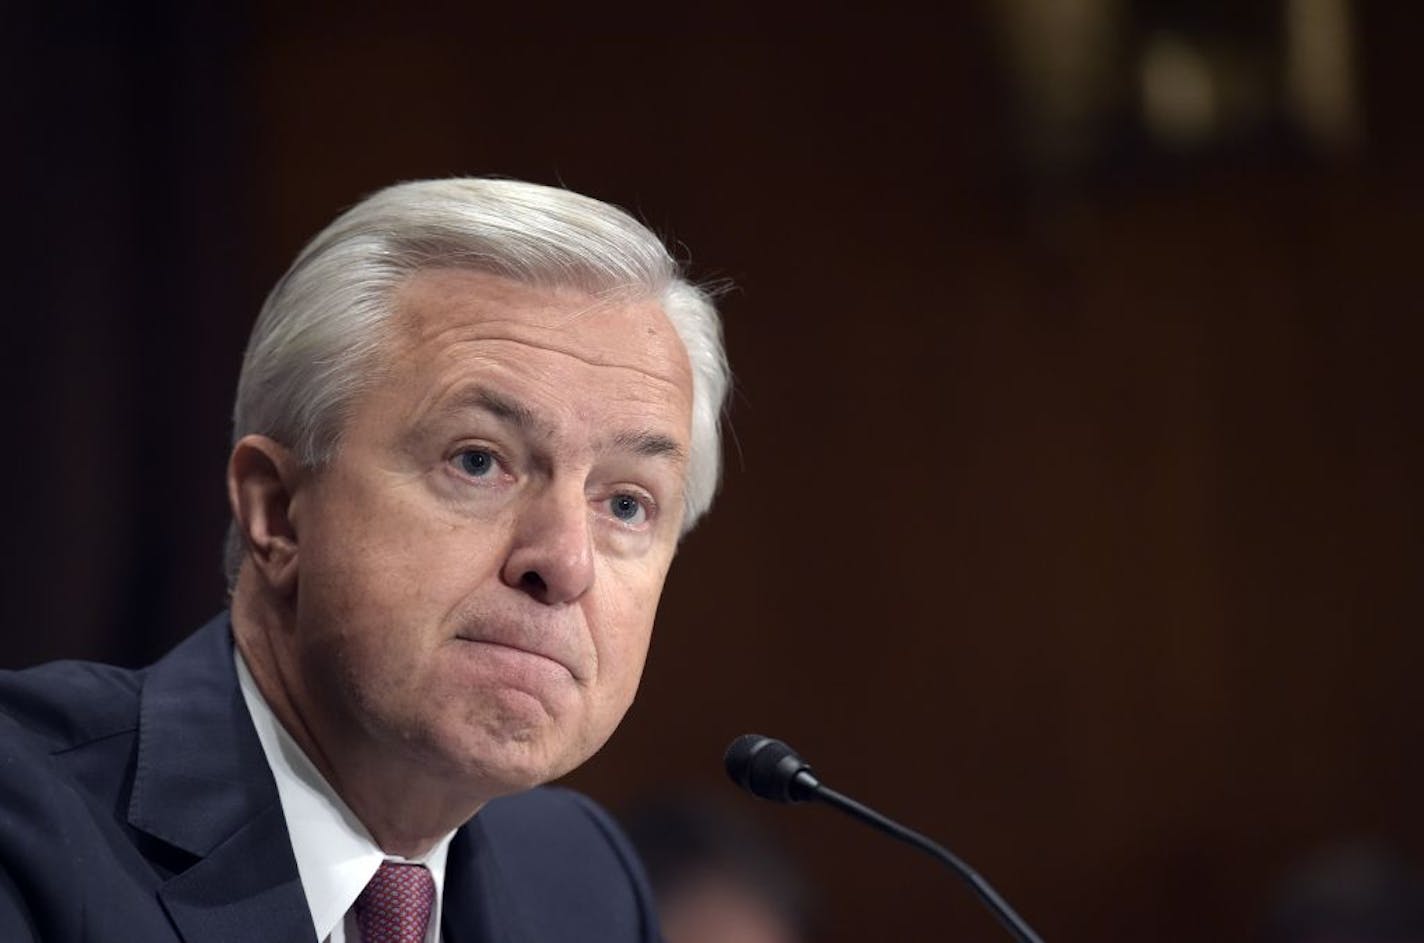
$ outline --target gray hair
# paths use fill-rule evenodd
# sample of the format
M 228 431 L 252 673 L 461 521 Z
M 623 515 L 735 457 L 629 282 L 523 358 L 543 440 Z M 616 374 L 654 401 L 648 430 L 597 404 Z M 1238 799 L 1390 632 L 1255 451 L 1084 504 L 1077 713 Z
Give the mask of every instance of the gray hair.
M 720 416 L 730 380 L 718 315 L 708 293 L 687 280 L 659 238 L 621 209 L 574 192 L 512 180 L 459 178 L 403 183 L 381 190 L 342 214 L 306 246 L 266 299 L 248 344 L 237 389 L 233 442 L 248 434 L 264 434 L 290 447 L 304 467 L 320 467 L 335 456 L 351 405 L 370 380 L 369 367 L 389 333 L 395 290 L 416 271 L 439 267 L 465 268 L 495 274 L 538 287 L 575 288 L 597 295 L 626 292 L 657 299 L 687 350 L 693 378 L 692 428 L 685 496 L 684 535 L 711 505 L 720 473 Z M 231 590 L 246 550 L 235 523 L 229 531 L 224 562 Z

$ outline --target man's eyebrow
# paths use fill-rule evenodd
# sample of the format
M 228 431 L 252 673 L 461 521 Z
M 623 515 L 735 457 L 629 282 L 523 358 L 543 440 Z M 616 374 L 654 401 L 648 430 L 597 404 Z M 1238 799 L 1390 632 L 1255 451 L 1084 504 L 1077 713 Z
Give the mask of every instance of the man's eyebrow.
M 526 405 L 483 387 L 469 387 L 447 405 L 448 412 L 472 408 L 481 409 L 525 432 L 539 433 L 548 431 L 548 423 L 542 420 Z M 640 430 L 620 432 L 607 441 L 612 450 L 632 453 L 643 456 L 666 458 L 676 462 L 686 462 L 688 450 L 671 436 L 652 431 Z
M 614 436 L 611 442 L 614 449 L 651 457 L 664 457 L 677 461 L 685 461 L 687 451 L 676 441 L 668 436 L 653 432 L 623 432 Z
M 474 387 L 461 397 L 459 405 L 484 409 L 499 419 L 524 430 L 532 430 L 543 425 L 527 406 L 482 387 Z
M 507 423 L 527 432 L 533 432 L 546 429 L 548 424 L 540 419 L 530 408 L 517 401 L 483 387 L 471 386 L 461 390 L 438 407 L 437 412 L 444 415 L 452 415 L 474 409 L 486 412 L 503 422 Z

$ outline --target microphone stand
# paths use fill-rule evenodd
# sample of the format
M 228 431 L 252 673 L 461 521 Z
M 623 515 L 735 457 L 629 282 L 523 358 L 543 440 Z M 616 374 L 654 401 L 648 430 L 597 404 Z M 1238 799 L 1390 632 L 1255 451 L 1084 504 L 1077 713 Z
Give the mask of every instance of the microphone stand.
M 802 773 L 796 776 L 802 794 L 825 803 L 896 839 L 919 849 L 936 858 L 955 872 L 994 915 L 1007 931 L 1020 943 L 1042 943 L 1041 939 L 998 893 L 969 865 L 942 846 L 870 808 L 820 783 L 812 776 Z
M 893 838 L 926 852 L 951 869 L 974 893 L 1018 943 L 1042 943 L 1041 939 L 996 891 L 974 870 L 944 847 L 853 799 L 823 785 L 800 756 L 782 741 L 755 734 L 746 734 L 735 739 L 726 751 L 723 763 L 732 782 L 761 798 L 782 803 L 796 803 L 814 800 L 821 801 Z

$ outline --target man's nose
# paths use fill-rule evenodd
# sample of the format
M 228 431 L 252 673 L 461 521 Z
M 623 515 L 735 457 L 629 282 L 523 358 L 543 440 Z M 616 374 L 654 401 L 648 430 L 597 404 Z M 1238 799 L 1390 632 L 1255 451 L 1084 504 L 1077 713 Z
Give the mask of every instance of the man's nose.
M 581 489 L 564 489 L 551 485 L 533 497 L 521 510 L 514 541 L 502 572 L 502 578 L 507 585 L 522 590 L 546 605 L 567 604 L 579 598 L 591 586 L 594 575 L 592 540 L 587 501 Z

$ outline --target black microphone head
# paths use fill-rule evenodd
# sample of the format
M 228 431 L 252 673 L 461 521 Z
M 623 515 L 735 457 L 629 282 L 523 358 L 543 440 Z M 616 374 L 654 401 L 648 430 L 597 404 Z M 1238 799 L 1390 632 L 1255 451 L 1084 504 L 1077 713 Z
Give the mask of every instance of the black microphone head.
M 726 769 L 733 782 L 761 798 L 782 802 L 798 802 L 812 798 L 819 785 L 807 764 L 786 744 L 776 739 L 754 734 L 746 734 L 735 739 L 728 747 L 724 759 Z

